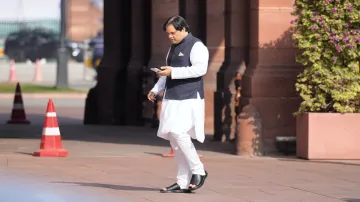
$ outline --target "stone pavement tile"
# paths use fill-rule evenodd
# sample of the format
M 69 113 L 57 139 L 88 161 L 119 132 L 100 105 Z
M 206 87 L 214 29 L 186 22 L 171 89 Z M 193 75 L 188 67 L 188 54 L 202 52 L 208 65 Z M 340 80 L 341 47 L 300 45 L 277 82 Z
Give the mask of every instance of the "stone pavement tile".
M 242 188 L 235 187 L 229 188 L 225 188 L 213 189 L 213 187 L 212 185 L 210 189 L 214 191 L 215 189 L 219 194 L 224 195 L 226 195 L 238 198 L 245 201 L 265 200 L 272 196 L 273 196 L 273 194 L 264 192 L 259 190 L 256 190 L 258 189 L 254 187 Z
M 121 138 L 116 137 L 115 130 L 113 139 L 109 138 L 104 142 L 97 142 L 97 136 L 91 141 L 84 141 L 72 140 L 66 141 L 71 152 L 68 158 L 37 158 L 25 153 L 30 153 L 39 146 L 39 140 L 15 139 L 0 139 L 0 144 L 12 146 L 0 151 L 0 167 L 1 171 L 8 169 L 13 170 L 35 177 L 45 184 L 53 184 L 60 187 L 69 188 L 79 193 L 86 193 L 91 192 L 113 196 L 130 201 L 176 201 L 180 198 L 175 194 L 162 194 L 158 192 L 159 188 L 174 183 L 176 174 L 174 158 L 163 158 L 153 153 L 168 152 L 169 147 L 156 145 L 152 146 L 141 143 L 123 144 Z M 204 187 L 195 194 L 188 194 L 183 196 L 186 200 L 199 201 L 257 201 L 277 202 L 308 201 L 320 202 L 325 201 L 334 202 L 344 198 L 359 198 L 357 193 L 360 193 L 358 178 L 360 172 L 358 163 L 326 162 L 314 162 L 294 160 L 286 160 L 278 158 L 245 158 L 228 155 L 213 155 L 204 151 L 203 162 L 210 175 Z M 124 133 L 119 136 L 131 139 L 131 134 Z M 71 127 L 66 129 L 70 138 L 71 133 L 75 134 Z M 11 179 L 12 175 L 8 175 L 6 179 Z M 94 131 L 86 129 L 90 133 Z M 145 142 L 149 140 L 145 138 Z
M 235 196 L 232 196 L 217 192 L 211 191 L 205 188 L 200 189 L 194 193 L 189 194 L 185 194 L 185 199 L 182 200 L 185 201 L 200 201 L 219 202 L 223 201 L 230 202 L 244 202 L 248 201 L 243 199 Z
M 320 181 L 316 181 L 314 182 L 301 184 L 297 184 L 287 185 L 294 188 L 316 192 L 327 190 L 326 192 L 333 193 L 331 192 L 336 192 L 349 191 L 349 189 L 347 188 L 351 187 L 351 190 L 359 190 L 360 192 L 360 186 L 357 184 L 346 182 L 344 181 L 336 183 L 324 183 Z
M 193 201 L 198 198 L 202 199 L 206 199 L 206 201 L 219 201 L 222 199 L 226 199 L 226 201 L 243 201 L 233 197 L 227 196 L 223 196 L 220 194 L 214 192 L 208 191 L 205 189 L 200 192 L 200 196 L 193 194 L 165 194 L 159 193 L 159 189 L 148 185 L 147 179 L 151 180 L 151 178 L 143 178 L 140 180 L 138 179 L 134 181 L 134 179 L 122 179 L 121 177 L 107 176 L 104 173 L 103 175 L 87 177 L 85 178 L 90 182 L 54 182 L 57 183 L 73 184 L 78 186 L 91 187 L 97 189 L 98 191 L 103 190 L 101 191 L 112 189 L 111 193 L 116 194 L 123 194 L 125 193 L 134 197 L 131 201 L 138 201 L 142 199 L 146 199 L 150 201 L 155 201 L 159 202 L 164 201 L 183 201 L 182 197 L 188 198 L 189 200 Z
M 145 198 L 139 193 L 136 195 L 129 194 L 125 192 L 113 190 L 109 192 L 107 192 L 113 196 L 113 198 L 118 198 L 118 200 L 114 202 L 153 202 L 150 200 Z M 99 201 L 100 202 L 108 202 L 108 201 Z M 110 202 L 112 202 L 114 201 L 109 201 Z M 99 194 L 101 194 L 100 192 Z
M 345 173 L 340 176 L 336 177 L 336 178 L 340 180 L 349 182 L 355 184 L 360 185 L 360 179 L 356 177 L 353 176 L 358 175 L 358 172 L 351 172 L 353 173 L 347 172 L 349 173 Z
M 191 201 L 186 195 L 188 195 L 189 194 L 171 193 L 161 193 L 157 191 L 152 191 L 154 192 L 146 192 L 134 193 L 133 192 L 134 196 L 141 196 L 141 198 L 148 199 L 146 200 L 157 202 L 165 202 L 169 201 L 176 202 Z
M 80 180 L 66 181 L 52 181 L 49 183 L 59 184 L 63 184 L 63 185 L 76 188 L 77 193 L 85 193 L 90 191 L 95 193 L 107 195 L 116 196 L 120 199 L 127 201 L 148 201 L 143 196 L 143 191 L 140 190 L 132 191 L 133 187 L 129 185 L 124 186 L 115 184 L 98 183 L 98 182 L 85 181 L 84 179 L 78 179 Z M 141 197 L 136 197 L 139 195 Z
M 116 195 L 129 197 L 129 201 L 146 201 L 146 199 L 153 201 L 171 200 L 176 201 L 178 196 L 163 196 L 158 191 L 159 187 L 172 183 L 174 179 L 174 164 L 173 159 L 167 159 L 152 157 L 141 158 L 137 157 L 122 157 L 120 158 L 49 158 L 33 158 L 35 162 L 52 171 L 48 173 L 56 176 L 50 178 L 52 183 L 64 182 L 70 186 L 79 186 L 83 188 L 79 189 L 85 193 L 90 190 L 96 190 L 96 192 Z M 218 168 L 221 161 L 215 160 L 216 164 L 212 164 L 212 159 L 207 159 L 208 166 L 211 171 L 211 175 L 203 189 L 194 195 L 185 196 L 195 201 L 203 199 L 210 201 L 220 201 L 225 198 L 229 201 L 285 201 L 296 196 L 296 200 L 300 197 L 298 192 L 291 191 L 286 191 L 287 187 L 281 187 L 274 190 L 267 190 L 266 187 L 279 187 L 268 181 L 262 181 L 262 177 L 267 175 L 252 175 L 251 166 L 252 161 L 245 161 L 243 164 L 247 165 L 250 170 L 245 177 L 243 174 L 234 173 L 239 163 L 233 163 L 233 167 L 226 168 L 227 172 L 223 172 L 215 171 L 214 168 Z M 9 161 L 19 165 L 22 161 L 25 165 L 31 162 L 26 157 L 11 157 Z M 325 201 L 324 197 L 312 194 L 303 194 L 302 199 Z M 134 173 L 138 173 L 137 178 L 133 180 Z M 270 174 L 269 180 L 277 176 Z M 40 169 L 30 165 L 31 169 L 37 168 L 35 172 Z M 254 167 L 258 167 L 258 162 L 254 162 Z M 254 171 L 258 174 L 262 172 Z M 225 185 L 222 189 L 220 185 Z M 40 170 L 45 170 L 41 167 Z M 69 176 L 64 179 L 65 176 Z
M 269 185 L 248 186 L 244 185 L 245 186 L 228 187 L 217 190 L 220 192 L 225 194 L 233 195 L 239 198 L 250 201 L 259 201 L 278 202 L 285 201 L 283 202 L 294 201 L 299 201 L 300 199 L 313 198 L 322 199 L 327 199 L 330 197 L 323 197 L 316 194 L 283 186 Z M 246 182 L 243 183 L 246 184 Z
M 309 185 L 305 187 L 305 185 L 302 189 L 310 192 L 320 194 L 318 195 L 328 196 L 328 197 L 340 199 L 348 197 L 360 198 L 360 186 L 358 185 L 353 185 L 353 186 L 337 184 L 332 185 L 320 184 L 316 184 L 312 185 Z M 295 185 L 294 185 L 294 187 L 299 187 Z
M 0 156 L 0 167 L 6 166 L 4 167 L 6 167 L 8 163 L 8 160 L 6 156 Z
M 269 197 L 265 199 L 258 199 L 254 197 L 249 200 L 249 201 L 254 202 L 344 202 L 343 200 L 335 199 L 330 198 L 321 196 L 314 194 L 301 194 L 301 195 L 296 192 L 292 193 L 285 194 L 287 193 L 285 193 L 281 195 L 277 195 Z
M 294 188 L 286 187 L 273 186 L 271 187 L 264 187 L 258 188 L 258 190 L 264 192 L 273 194 L 268 199 L 269 202 L 272 201 L 276 202 L 277 201 L 315 201 L 313 202 L 322 201 L 328 201 L 330 202 L 341 201 L 335 197 L 328 196 L 320 194 L 316 192 L 312 192 L 307 190 L 303 190 Z
M 100 172 L 90 169 L 92 171 L 86 171 L 83 166 L 77 167 L 75 172 L 75 169 L 71 170 L 69 166 L 60 166 L 54 169 L 60 168 L 58 174 L 64 175 L 63 174 L 76 176 L 81 178 L 81 180 L 88 180 L 92 182 L 102 182 L 100 183 L 78 183 L 81 186 L 97 187 L 117 189 L 123 192 L 136 195 L 140 191 L 143 198 L 147 198 L 152 201 L 156 201 L 169 200 L 177 201 L 179 197 L 174 195 L 170 195 L 162 196 L 163 194 L 158 193 L 159 188 L 163 185 L 167 185 L 173 182 L 174 179 L 161 179 L 155 184 L 159 187 L 155 188 L 150 186 L 146 186 L 146 182 L 145 184 L 144 181 L 153 180 L 154 175 L 150 172 L 144 173 L 140 172 L 142 168 L 131 169 L 131 166 L 127 167 L 128 169 L 121 170 L 127 173 L 121 173 L 117 176 L 111 175 L 107 175 L 108 171 Z M 208 198 L 213 200 L 211 201 L 217 201 L 225 197 L 219 196 L 222 194 L 215 193 L 210 191 L 213 195 L 206 194 L 202 196 L 210 197 Z M 226 196 L 228 201 L 242 201 L 230 196 Z M 41 161 L 41 163 L 48 165 L 51 164 L 50 160 Z M 140 174 L 135 177 L 134 176 L 133 172 L 138 170 Z M 62 161 L 53 161 L 58 164 Z M 132 172 L 133 176 L 132 174 L 126 175 L 128 172 Z M 62 182 L 71 184 L 73 182 Z M 169 163 L 169 161 L 165 161 L 167 162 L 172 165 L 174 163 Z M 56 183 L 62 183 L 60 182 L 53 182 Z M 81 165 L 81 162 L 78 164 Z M 77 184 L 75 181 L 74 184 Z M 99 160 L 100 162 L 103 160 Z M 161 176 L 160 174 L 157 176 Z M 171 197 L 175 197 L 174 199 Z
M 61 184 L 56 184 L 49 182 L 52 180 L 47 177 L 37 175 L 37 174 L 29 176 L 12 170 L 8 170 L 2 173 L 2 176 L 0 176 L 0 193 L 2 202 L 18 202 L 22 201 L 37 202 L 41 197 L 42 201 L 61 201 L 76 202 L 80 201 L 95 202 L 105 201 L 110 202 L 125 202 L 122 198 L 117 200 L 111 199 L 111 195 L 103 195 L 99 197 L 99 193 L 97 193 L 93 190 L 85 189 L 81 189 L 81 187 L 73 187 Z M 4 177 L 4 175 L 8 176 L 9 172 L 15 175 L 11 178 Z
M 347 198 L 343 198 L 342 200 L 348 202 L 360 202 L 360 197 L 353 198 L 351 197 L 345 197 Z

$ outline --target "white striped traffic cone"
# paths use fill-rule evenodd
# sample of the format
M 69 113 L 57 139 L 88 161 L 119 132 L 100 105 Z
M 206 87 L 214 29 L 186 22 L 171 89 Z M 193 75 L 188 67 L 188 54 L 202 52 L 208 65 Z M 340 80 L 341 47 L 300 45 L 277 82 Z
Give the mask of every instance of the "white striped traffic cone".
M 42 136 L 40 147 L 40 149 L 39 149 L 34 152 L 34 156 L 59 157 L 64 157 L 68 156 L 68 151 L 62 148 L 62 141 L 57 118 L 53 102 L 51 99 L 49 99 L 46 114 Z

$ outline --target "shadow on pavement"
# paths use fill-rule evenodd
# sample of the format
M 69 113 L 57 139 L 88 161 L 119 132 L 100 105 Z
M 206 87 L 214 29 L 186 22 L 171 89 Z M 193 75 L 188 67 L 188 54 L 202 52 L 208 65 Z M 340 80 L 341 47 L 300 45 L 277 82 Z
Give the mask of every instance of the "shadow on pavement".
M 76 182 L 51 182 L 54 183 L 73 184 L 81 186 L 92 187 L 105 188 L 117 190 L 130 191 L 158 191 L 160 190 L 156 188 L 146 187 L 131 186 L 117 185 L 110 184 L 94 183 Z
M 88 125 L 83 125 L 82 121 L 83 109 L 65 107 L 67 108 L 57 108 L 57 117 L 60 129 L 62 140 L 67 140 L 87 142 L 109 143 L 113 143 L 135 145 L 141 145 L 167 147 L 170 149 L 169 142 L 157 137 L 157 129 L 148 127 L 114 126 Z M 27 119 L 32 123 L 28 125 L 10 125 L 5 123 L 10 118 L 10 114 L 3 111 L 0 114 L 0 138 L 36 139 L 41 140 L 45 117 L 45 112 L 43 108 L 31 108 L 31 111 L 27 109 Z M 235 154 L 235 144 L 228 142 L 212 142 L 212 135 L 207 135 L 204 143 L 202 144 L 196 141 L 193 141 L 197 149 L 204 151 L 209 151 L 226 154 Z M 147 151 L 148 154 L 157 155 L 163 155 L 161 154 L 153 153 Z
M 354 162 L 353 160 L 350 164 L 350 162 L 341 161 L 337 160 L 339 161 L 332 160 L 334 161 L 326 160 L 309 160 L 301 159 L 294 157 L 293 158 L 287 157 L 278 157 L 277 155 L 276 159 L 278 159 L 280 161 L 295 162 L 308 163 L 312 164 L 311 163 L 330 164 L 344 165 L 353 166 L 360 166 L 360 162 L 358 161 Z M 360 200 L 358 201 L 360 202 Z
M 150 155 L 158 156 L 162 156 L 162 154 L 151 152 L 143 152 Z
M 28 155 L 33 156 L 33 153 L 27 152 L 21 152 L 15 151 L 14 153 Z
M 360 199 L 352 199 L 346 198 L 341 200 L 345 200 L 347 202 L 360 202 Z

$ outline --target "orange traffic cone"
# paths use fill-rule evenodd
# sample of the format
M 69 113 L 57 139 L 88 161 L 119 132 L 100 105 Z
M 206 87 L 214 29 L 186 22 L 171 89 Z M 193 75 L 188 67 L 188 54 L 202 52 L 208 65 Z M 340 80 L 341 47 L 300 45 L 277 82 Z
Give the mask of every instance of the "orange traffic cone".
M 170 153 L 164 154 L 161 156 L 166 157 L 174 157 L 174 152 L 173 148 L 171 148 Z M 200 158 L 203 157 L 201 154 L 198 154 L 198 155 Z
M 16 61 L 12 60 L 10 62 L 10 69 L 8 82 L 16 82 L 17 80 L 17 78 L 15 66 L 15 62 Z
M 18 83 L 17 83 L 14 97 L 13 104 L 12 112 L 11 117 L 9 121 L 6 122 L 9 124 L 28 124 L 31 122 L 26 119 L 26 114 L 24 108 L 21 90 L 20 84 Z
M 42 74 L 41 70 L 40 63 L 39 59 L 36 60 L 35 71 L 33 79 L 34 82 L 38 82 L 42 81 Z
M 48 102 L 48 103 L 42 136 L 40 147 L 40 149 L 36 150 L 33 155 L 35 156 L 58 157 L 64 157 L 68 156 L 68 151 L 64 149 L 63 150 L 61 137 L 56 114 L 53 102 L 50 98 Z
M 161 156 L 166 157 L 174 157 L 174 152 L 173 148 L 171 148 L 170 153 L 164 154 Z

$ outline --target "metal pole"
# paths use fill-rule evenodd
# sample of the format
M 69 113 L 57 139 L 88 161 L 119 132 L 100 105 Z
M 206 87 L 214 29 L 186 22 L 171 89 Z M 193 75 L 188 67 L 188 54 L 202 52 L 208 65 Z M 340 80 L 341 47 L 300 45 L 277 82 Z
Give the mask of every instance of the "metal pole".
M 56 88 L 69 88 L 68 83 L 68 56 L 66 42 L 66 37 L 67 17 L 67 0 L 61 0 L 61 15 L 60 38 L 60 42 L 58 50 L 57 65 L 57 71 Z

